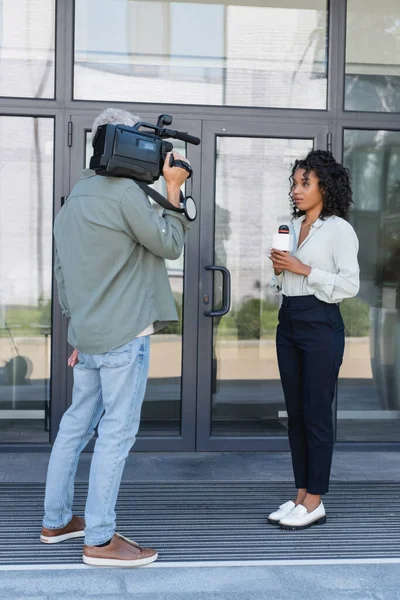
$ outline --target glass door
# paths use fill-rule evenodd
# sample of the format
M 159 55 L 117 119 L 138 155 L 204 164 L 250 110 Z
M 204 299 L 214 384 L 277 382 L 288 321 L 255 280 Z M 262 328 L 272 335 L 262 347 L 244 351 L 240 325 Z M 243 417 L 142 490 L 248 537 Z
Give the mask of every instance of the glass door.
M 202 141 L 202 177 L 198 392 L 197 415 L 197 450 L 283 450 L 288 448 L 286 414 L 275 353 L 275 335 L 279 298 L 269 289 L 272 272 L 268 256 L 272 238 L 279 225 L 290 221 L 289 188 L 288 179 L 291 167 L 296 158 L 303 157 L 314 147 L 326 148 L 328 125 L 249 124 L 243 125 L 228 121 L 204 123 Z
M 141 425 L 135 449 L 157 451 L 194 450 L 195 446 L 197 330 L 198 278 L 198 244 L 199 236 L 198 221 L 192 228 L 183 254 L 178 260 L 166 261 L 170 281 L 180 320 L 158 333 L 152 336 L 149 379 L 142 411 Z M 71 151 L 70 173 L 71 189 L 78 179 L 83 168 L 88 168 L 92 152 L 91 137 L 91 126 L 97 114 L 75 115 L 70 116 L 69 124 Z M 199 199 L 200 171 L 200 147 L 191 146 L 174 140 L 174 148 L 182 154 L 186 154 L 194 169 L 193 188 L 193 196 Z M 188 132 L 195 136 L 201 137 L 201 123 L 196 120 L 185 120 L 174 118 L 171 128 Z M 158 114 L 140 114 L 142 120 L 151 123 L 156 123 Z M 69 368 L 68 398 L 71 399 L 72 383 L 72 373 Z M 164 180 L 162 178 L 154 185 L 159 191 L 163 191 Z

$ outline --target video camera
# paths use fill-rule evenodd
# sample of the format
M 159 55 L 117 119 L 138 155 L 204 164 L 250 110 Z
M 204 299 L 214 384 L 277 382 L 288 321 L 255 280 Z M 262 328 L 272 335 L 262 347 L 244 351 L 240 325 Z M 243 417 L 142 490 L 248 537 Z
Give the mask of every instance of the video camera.
M 136 181 L 143 190 L 165 208 L 179 212 L 183 212 L 190 221 L 196 218 L 197 210 L 193 198 L 189 196 L 181 199 L 182 208 L 176 207 L 160 194 L 147 186 L 158 180 L 162 173 L 166 155 L 173 150 L 173 143 L 164 140 L 168 138 L 174 138 L 195 145 L 200 145 L 200 139 L 184 132 L 168 129 L 164 126 L 171 125 L 173 118 L 169 115 L 163 114 L 158 117 L 157 125 L 140 122 L 132 127 L 119 124 L 115 125 L 109 124 L 99 126 L 93 141 L 93 155 L 90 161 L 90 168 L 99 175 L 130 178 Z M 191 165 L 183 161 L 175 160 L 171 154 L 169 165 L 183 168 L 189 172 L 189 179 L 192 175 Z

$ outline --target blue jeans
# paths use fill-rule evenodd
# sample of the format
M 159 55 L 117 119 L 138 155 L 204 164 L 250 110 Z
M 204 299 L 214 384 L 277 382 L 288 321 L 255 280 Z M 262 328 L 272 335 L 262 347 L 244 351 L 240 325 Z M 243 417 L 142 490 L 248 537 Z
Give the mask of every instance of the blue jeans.
M 140 423 L 141 409 L 145 393 L 149 366 L 150 336 L 136 338 L 123 346 L 99 355 L 79 354 L 79 362 L 74 368 L 74 383 L 72 404 L 63 416 L 50 459 L 46 485 L 44 526 L 50 529 L 62 528 L 71 520 L 74 491 L 74 481 L 80 454 L 93 436 L 98 424 L 98 436 L 91 464 L 88 493 L 85 511 L 85 544 L 90 545 L 99 545 L 108 541 L 115 532 L 115 507 L 125 461 L 135 441 Z

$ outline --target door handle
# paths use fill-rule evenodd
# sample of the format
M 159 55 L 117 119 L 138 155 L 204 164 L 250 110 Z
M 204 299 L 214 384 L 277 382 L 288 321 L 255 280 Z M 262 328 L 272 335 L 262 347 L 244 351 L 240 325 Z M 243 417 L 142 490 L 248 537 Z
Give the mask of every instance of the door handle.
M 223 282 L 222 291 L 223 299 L 221 308 L 217 310 L 205 311 L 203 315 L 210 317 L 221 317 L 225 315 L 229 312 L 231 303 L 231 278 L 230 273 L 228 269 L 222 266 L 210 265 L 212 266 L 206 266 L 205 269 L 211 271 L 221 271 L 223 278 Z

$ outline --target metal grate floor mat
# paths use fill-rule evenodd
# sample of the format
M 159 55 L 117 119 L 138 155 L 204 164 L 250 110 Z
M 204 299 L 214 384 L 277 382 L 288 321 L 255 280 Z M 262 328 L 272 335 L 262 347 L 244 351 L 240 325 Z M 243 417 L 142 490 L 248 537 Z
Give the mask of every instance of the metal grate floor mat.
M 161 561 L 262 560 L 372 558 L 400 558 L 400 483 L 385 482 L 377 483 L 332 483 L 330 492 L 325 501 L 328 519 L 328 524 L 297 532 L 283 531 L 266 523 L 266 515 L 280 504 L 293 496 L 293 484 L 268 482 L 216 482 L 212 481 L 180 482 L 128 482 L 121 485 L 117 508 L 118 521 L 116 530 L 142 544 L 157 548 Z M 43 509 L 44 485 L 37 483 L 0 483 L 0 565 L 81 563 L 83 539 L 77 539 L 50 546 L 40 543 L 39 539 Z M 83 515 L 87 486 L 78 482 L 75 487 L 75 514 Z

